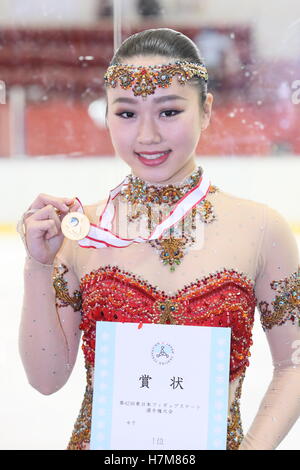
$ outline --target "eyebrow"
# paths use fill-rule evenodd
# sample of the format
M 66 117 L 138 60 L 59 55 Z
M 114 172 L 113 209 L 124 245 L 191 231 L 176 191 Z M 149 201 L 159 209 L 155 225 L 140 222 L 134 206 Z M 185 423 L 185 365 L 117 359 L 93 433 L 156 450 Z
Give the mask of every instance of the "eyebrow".
M 163 96 L 155 98 L 152 100 L 156 103 L 161 103 L 166 101 L 177 100 L 182 100 L 187 101 L 186 98 L 183 97 L 178 95 L 165 95 L 167 96 Z M 138 102 L 138 100 L 136 99 L 123 97 L 119 97 L 113 101 L 113 104 L 118 103 L 124 103 L 137 104 Z

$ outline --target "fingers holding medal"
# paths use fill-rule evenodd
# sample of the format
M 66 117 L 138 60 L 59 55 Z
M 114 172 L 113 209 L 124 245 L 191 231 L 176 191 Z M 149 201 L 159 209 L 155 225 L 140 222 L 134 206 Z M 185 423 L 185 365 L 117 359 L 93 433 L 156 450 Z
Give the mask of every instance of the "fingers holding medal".
M 33 202 L 27 211 L 23 215 L 21 219 L 18 223 L 18 229 L 21 234 L 26 247 L 27 253 L 33 258 L 43 264 L 52 264 L 55 257 L 63 242 L 64 236 L 61 229 L 61 224 L 63 219 L 70 211 L 74 212 L 80 208 L 80 202 L 74 198 L 61 198 L 46 194 L 40 194 Z
M 63 217 L 61 221 L 60 227 L 62 232 L 65 237 L 71 240 L 80 240 L 86 237 L 90 229 L 90 224 L 89 220 L 86 215 L 80 212 L 74 211 L 74 209 L 78 209 L 80 206 L 80 204 L 75 198 L 69 208 L 70 212 L 66 214 L 55 207 L 54 209 L 57 215 Z

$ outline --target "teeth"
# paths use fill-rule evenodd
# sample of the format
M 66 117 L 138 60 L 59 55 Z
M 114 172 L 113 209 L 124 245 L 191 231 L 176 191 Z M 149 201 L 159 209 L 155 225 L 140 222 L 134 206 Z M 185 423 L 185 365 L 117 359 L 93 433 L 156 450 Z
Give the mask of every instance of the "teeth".
M 143 158 L 150 159 L 148 160 L 156 159 L 170 152 L 168 151 L 165 152 L 153 155 L 147 155 L 140 153 L 139 155 L 143 157 Z

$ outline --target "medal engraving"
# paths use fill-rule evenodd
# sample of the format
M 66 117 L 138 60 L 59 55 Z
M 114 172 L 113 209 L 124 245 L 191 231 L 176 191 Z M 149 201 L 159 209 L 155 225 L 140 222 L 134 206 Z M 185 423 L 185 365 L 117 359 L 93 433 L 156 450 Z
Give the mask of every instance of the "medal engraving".
M 90 223 L 88 217 L 83 214 L 79 212 L 69 212 L 63 219 L 61 223 L 61 229 L 64 235 L 68 238 L 72 240 L 80 240 L 86 237 L 89 231 L 90 227 Z

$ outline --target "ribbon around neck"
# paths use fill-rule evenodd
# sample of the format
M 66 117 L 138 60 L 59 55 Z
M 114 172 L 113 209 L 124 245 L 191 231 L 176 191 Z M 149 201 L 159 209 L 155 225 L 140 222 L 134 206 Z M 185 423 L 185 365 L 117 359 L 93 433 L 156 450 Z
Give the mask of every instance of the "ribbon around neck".
M 158 224 L 152 232 L 149 237 L 123 238 L 115 234 L 111 231 L 113 222 L 115 215 L 115 208 L 113 201 L 118 195 L 123 187 L 129 184 L 127 176 L 120 184 L 110 191 L 108 200 L 104 209 L 100 216 L 98 225 L 91 223 L 88 235 L 84 238 L 78 241 L 79 246 L 83 248 L 100 248 L 109 247 L 124 248 L 134 243 L 143 243 L 152 240 L 157 239 L 162 236 L 164 232 L 173 226 L 178 222 L 194 207 L 205 198 L 209 190 L 210 185 L 210 181 L 207 175 L 203 172 L 197 185 L 185 194 L 175 205 L 166 217 Z M 78 211 L 84 213 L 83 205 L 77 197 L 77 199 L 80 204 Z

